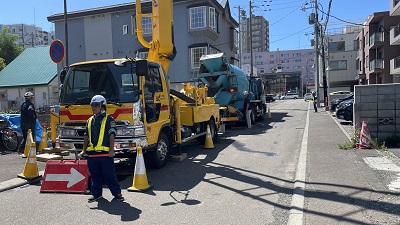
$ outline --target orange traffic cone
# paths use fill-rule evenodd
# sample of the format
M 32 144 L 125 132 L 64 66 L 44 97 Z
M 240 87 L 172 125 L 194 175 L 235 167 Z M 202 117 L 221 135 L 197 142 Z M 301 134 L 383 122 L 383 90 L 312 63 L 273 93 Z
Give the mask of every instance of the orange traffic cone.
M 30 149 L 23 172 L 22 173 L 17 175 L 18 177 L 23 178 L 29 180 L 31 180 L 42 177 L 39 175 L 38 170 L 36 155 L 36 144 L 33 142 Z
M 360 149 L 371 149 L 372 147 L 370 141 L 371 139 L 368 127 L 367 128 L 367 123 L 366 121 L 362 121 L 362 128 L 361 128 L 359 144 L 357 144 L 357 147 Z
M 46 125 L 43 125 L 43 130 L 41 140 L 39 144 L 38 151 L 38 152 L 42 152 L 43 148 L 47 148 L 48 146 L 48 136 L 47 132 Z
M 148 180 L 147 178 L 145 165 L 143 156 L 142 149 L 141 147 L 138 147 L 137 152 L 135 167 L 134 174 L 133 183 L 131 187 L 126 190 L 130 191 L 141 192 L 145 192 L 149 190 L 153 187 L 148 184 Z
M 215 148 L 215 145 L 214 147 L 213 142 L 210 130 L 210 126 L 208 124 L 207 126 L 207 130 L 206 135 L 205 144 L 204 148 L 207 149 L 211 149 Z
M 23 157 L 27 157 L 30 151 L 33 141 L 32 133 L 31 129 L 28 129 L 27 138 L 25 145 L 23 156 Z

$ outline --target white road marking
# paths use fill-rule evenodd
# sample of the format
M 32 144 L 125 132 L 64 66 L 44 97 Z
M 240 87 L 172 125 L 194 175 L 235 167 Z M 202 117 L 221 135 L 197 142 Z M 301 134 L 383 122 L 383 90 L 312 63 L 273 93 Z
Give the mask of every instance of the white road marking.
M 290 208 L 289 217 L 287 225 L 303 225 L 304 198 L 306 172 L 307 156 L 307 150 L 308 152 L 307 145 L 308 139 L 309 123 L 309 119 L 310 109 L 307 112 L 306 122 L 304 130 L 300 153 L 298 161 L 295 179 L 294 189 L 291 203 Z M 311 104 L 309 102 L 309 109 Z

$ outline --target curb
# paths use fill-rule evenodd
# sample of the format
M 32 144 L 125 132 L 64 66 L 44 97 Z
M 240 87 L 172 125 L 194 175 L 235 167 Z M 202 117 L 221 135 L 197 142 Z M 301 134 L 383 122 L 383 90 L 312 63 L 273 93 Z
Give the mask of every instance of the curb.
M 0 182 L 0 192 L 6 191 L 12 189 L 29 184 L 33 184 L 38 182 L 42 179 L 44 172 L 45 171 L 39 171 L 39 175 L 42 175 L 36 179 L 28 180 L 20 178 L 14 178 L 6 181 Z

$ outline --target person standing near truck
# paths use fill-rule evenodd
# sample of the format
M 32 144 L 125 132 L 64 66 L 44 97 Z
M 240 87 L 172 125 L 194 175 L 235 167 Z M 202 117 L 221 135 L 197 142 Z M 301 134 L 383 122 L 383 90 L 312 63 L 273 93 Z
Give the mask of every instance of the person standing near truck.
M 24 152 L 26 142 L 28 133 L 28 130 L 31 129 L 33 141 L 35 142 L 36 138 L 36 119 L 37 117 L 35 109 L 33 102 L 34 101 L 34 97 L 33 93 L 28 91 L 24 94 L 25 101 L 21 106 L 20 110 L 21 114 L 20 119 L 20 126 L 23 136 L 23 140 L 20 146 L 20 148 L 19 152 L 22 153 Z
M 250 99 L 248 91 L 244 91 L 243 93 L 244 97 L 244 108 L 246 117 L 247 127 L 248 129 L 252 128 L 251 119 L 251 114 Z
M 84 140 L 83 150 L 78 154 L 78 158 L 82 158 L 85 154 L 89 155 L 87 160 L 89 171 L 92 178 L 92 187 L 91 191 L 92 197 L 88 199 L 88 202 L 94 202 L 102 198 L 102 179 L 104 178 L 110 191 L 115 198 L 112 200 L 124 201 L 124 198 L 121 193 L 121 189 L 115 173 L 114 156 L 114 143 L 116 131 L 116 124 L 114 118 L 110 115 L 106 114 L 106 99 L 101 95 L 95 95 L 91 100 L 90 104 L 94 115 L 87 120 L 86 130 Z

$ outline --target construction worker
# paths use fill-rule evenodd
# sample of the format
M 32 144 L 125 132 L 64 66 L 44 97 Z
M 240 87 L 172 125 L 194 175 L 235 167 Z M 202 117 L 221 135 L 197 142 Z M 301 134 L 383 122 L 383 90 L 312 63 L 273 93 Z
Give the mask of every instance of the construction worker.
M 88 199 L 88 202 L 94 202 L 102 198 L 102 178 L 104 177 L 108 187 L 114 197 L 114 200 L 120 201 L 124 201 L 124 198 L 121 193 L 121 189 L 115 173 L 114 156 L 114 143 L 116 131 L 116 124 L 114 118 L 110 115 L 106 114 L 106 99 L 101 95 L 95 95 L 91 100 L 90 104 L 94 115 L 87 120 L 86 130 L 84 140 L 83 150 L 78 154 L 78 158 L 82 158 L 86 153 L 87 155 L 88 168 L 92 178 L 92 187 L 91 191 L 92 197 Z
M 317 112 L 317 95 L 315 91 L 312 92 L 312 97 L 314 109 L 314 112 Z
M 251 119 L 251 114 L 250 99 L 248 91 L 244 91 L 243 93 L 244 97 L 244 106 L 246 118 L 247 125 L 248 129 L 252 128 Z
M 20 119 L 20 126 L 23 136 L 23 140 L 20 146 L 20 153 L 23 153 L 24 151 L 25 146 L 29 129 L 31 129 L 33 140 L 35 143 L 36 139 L 36 121 L 37 117 L 35 109 L 33 102 L 34 102 L 34 96 L 32 92 L 28 91 L 24 94 L 25 102 L 22 103 L 20 110 L 21 114 Z

